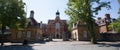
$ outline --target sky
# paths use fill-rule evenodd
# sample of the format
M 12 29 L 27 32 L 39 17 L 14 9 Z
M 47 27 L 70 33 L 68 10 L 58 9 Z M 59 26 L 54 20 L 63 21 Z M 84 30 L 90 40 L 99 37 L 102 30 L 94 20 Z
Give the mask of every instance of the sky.
M 24 0 L 22 1 L 26 3 L 25 10 L 27 13 L 27 18 L 30 17 L 30 11 L 33 10 L 35 14 L 34 13 L 34 17 L 37 21 L 38 22 L 42 21 L 42 22 L 47 24 L 48 20 L 53 19 L 55 19 L 56 15 L 55 15 L 57 11 L 57 9 L 60 13 L 60 19 L 67 20 L 69 20 L 69 15 L 68 17 L 65 13 L 66 8 L 67 10 L 67 4 L 68 0 Z M 118 0 L 106 0 L 111 2 L 110 6 L 111 4 L 111 8 L 112 9 L 108 10 L 104 8 L 100 11 L 99 10 L 99 14 L 95 16 L 97 17 L 95 18 L 100 17 L 104 18 L 104 17 L 106 13 L 109 13 L 110 14 L 112 18 L 118 18 L 119 14 L 118 16 L 118 10 L 120 6 L 117 1 Z M 104 0 L 103 0 L 101 1 L 106 1 Z

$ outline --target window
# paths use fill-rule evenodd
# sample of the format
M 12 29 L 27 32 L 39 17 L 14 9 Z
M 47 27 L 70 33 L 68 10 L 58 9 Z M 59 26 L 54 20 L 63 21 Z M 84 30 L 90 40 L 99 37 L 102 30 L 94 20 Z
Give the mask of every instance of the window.
M 27 31 L 27 36 L 25 37 L 30 38 L 31 36 L 31 32 L 29 31 Z
M 21 38 L 22 36 L 22 32 L 20 30 L 17 34 L 17 38 Z
M 56 23 L 56 29 L 59 30 L 60 28 L 60 23 Z
M 84 31 L 83 33 L 83 37 L 86 38 L 87 38 L 87 31 Z
M 36 36 L 37 39 L 40 39 L 40 33 L 37 33 Z
M 73 23 L 73 28 L 77 28 L 77 23 Z

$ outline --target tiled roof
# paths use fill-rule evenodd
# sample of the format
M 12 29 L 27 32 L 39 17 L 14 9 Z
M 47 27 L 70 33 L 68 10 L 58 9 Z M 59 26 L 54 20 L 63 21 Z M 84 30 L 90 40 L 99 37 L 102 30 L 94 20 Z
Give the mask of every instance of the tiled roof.
M 38 24 L 36 20 L 33 18 L 31 17 L 27 19 L 29 20 L 28 23 L 27 27 L 33 26 L 36 27 L 38 26 Z

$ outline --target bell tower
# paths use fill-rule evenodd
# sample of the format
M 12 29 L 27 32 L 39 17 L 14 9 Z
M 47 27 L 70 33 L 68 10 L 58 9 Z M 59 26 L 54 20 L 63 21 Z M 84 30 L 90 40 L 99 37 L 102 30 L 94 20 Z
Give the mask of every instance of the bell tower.
M 56 16 L 57 17 L 61 16 L 60 15 L 59 11 L 57 9 Z
M 56 16 L 56 20 L 60 20 L 60 14 L 58 10 L 57 9 Z

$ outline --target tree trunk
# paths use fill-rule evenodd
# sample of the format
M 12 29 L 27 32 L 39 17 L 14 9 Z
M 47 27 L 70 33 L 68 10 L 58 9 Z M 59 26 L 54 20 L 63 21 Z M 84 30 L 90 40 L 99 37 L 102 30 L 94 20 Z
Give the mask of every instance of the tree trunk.
M 91 44 L 96 44 L 97 42 L 95 36 L 92 36 L 91 39 Z
M 95 27 L 93 23 L 89 22 L 91 23 L 87 23 L 90 25 L 88 25 L 88 29 L 90 34 L 91 40 L 91 44 L 96 44 L 97 43 L 95 35 L 96 35 L 95 32 L 95 28 L 93 27 Z
M 1 40 L 1 46 L 5 45 L 4 44 L 4 33 L 6 28 L 4 24 L 2 24 L 2 31 L 1 29 L 2 34 L 1 37 L 2 35 Z

